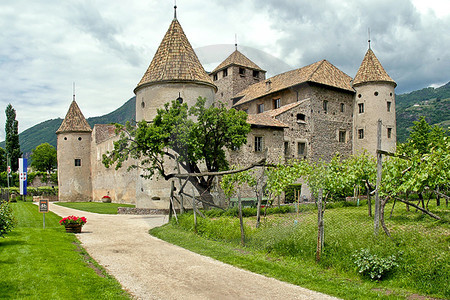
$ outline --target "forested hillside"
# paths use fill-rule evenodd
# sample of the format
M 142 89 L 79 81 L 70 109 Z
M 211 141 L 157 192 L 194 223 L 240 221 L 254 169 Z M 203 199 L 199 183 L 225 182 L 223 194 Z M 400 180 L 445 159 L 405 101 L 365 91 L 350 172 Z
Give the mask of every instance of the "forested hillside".
M 397 133 L 397 138 L 398 142 L 404 142 L 409 136 L 409 130 L 413 125 L 413 121 L 419 121 L 420 116 L 424 116 L 427 122 L 431 125 L 438 125 L 447 129 L 449 129 L 450 123 L 450 82 L 445 85 L 438 88 L 433 88 L 431 87 L 405 94 L 397 95 L 396 100 Z

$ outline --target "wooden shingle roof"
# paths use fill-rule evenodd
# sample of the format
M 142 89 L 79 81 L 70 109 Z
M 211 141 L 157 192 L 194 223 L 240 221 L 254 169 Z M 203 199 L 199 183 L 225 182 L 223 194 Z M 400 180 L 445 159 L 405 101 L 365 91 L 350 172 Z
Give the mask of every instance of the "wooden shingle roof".
M 291 87 L 303 83 L 310 82 L 317 83 L 344 90 L 354 92 L 354 90 L 351 85 L 352 78 L 327 61 L 328 60 L 322 60 L 307 66 L 280 74 L 263 81 L 253 84 L 236 95 L 235 98 L 240 99 L 234 106 L 238 106 L 245 103 L 253 100 Z M 270 81 L 270 88 L 265 84 Z
M 363 84 L 369 82 L 391 82 L 396 86 L 395 82 L 387 73 L 384 69 L 379 61 L 371 49 L 369 48 L 353 81 L 353 85 Z
M 75 100 L 73 100 L 65 117 L 65 118 L 56 133 L 75 132 L 91 132 L 92 130 L 81 111 L 77 104 Z
M 214 73 L 229 66 L 234 65 L 240 66 L 259 71 L 261 71 L 266 72 L 257 65 L 240 52 L 236 50 L 229 56 L 210 73 Z
M 165 82 L 192 82 L 209 85 L 217 89 L 201 64 L 186 36 L 178 20 L 174 19 L 171 24 L 145 73 L 135 89 L 135 93 L 141 87 L 149 84 Z

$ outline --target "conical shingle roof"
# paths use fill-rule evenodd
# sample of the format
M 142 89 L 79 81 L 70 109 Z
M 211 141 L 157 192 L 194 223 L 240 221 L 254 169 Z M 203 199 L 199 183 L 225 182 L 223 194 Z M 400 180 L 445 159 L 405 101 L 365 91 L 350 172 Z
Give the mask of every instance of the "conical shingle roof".
M 65 117 L 65 118 L 56 133 L 71 132 L 91 132 L 92 130 L 81 111 L 77 104 L 75 100 L 73 100 Z
M 231 65 L 236 65 L 245 67 L 256 70 L 266 72 L 257 65 L 236 49 L 235 51 L 213 70 L 212 73 L 214 73 L 222 69 Z
M 176 17 L 172 22 L 153 58 L 153 59 L 141 80 L 136 87 L 135 92 L 141 87 L 149 84 L 165 82 L 192 82 L 209 85 L 217 89 L 210 78 L 205 71 L 193 49 Z
M 395 82 L 387 73 L 384 69 L 379 61 L 371 49 L 369 48 L 353 81 L 353 85 L 363 84 L 369 82 L 391 82 L 396 86 Z

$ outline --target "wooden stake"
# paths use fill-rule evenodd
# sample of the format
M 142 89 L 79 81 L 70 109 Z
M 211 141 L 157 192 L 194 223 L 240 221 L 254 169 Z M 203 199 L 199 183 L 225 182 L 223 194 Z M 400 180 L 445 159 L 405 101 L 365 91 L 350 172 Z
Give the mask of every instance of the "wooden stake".
M 193 186 L 192 188 L 192 200 L 193 206 L 194 222 L 194 232 L 197 233 L 197 217 L 196 213 L 197 211 L 196 207 L 195 192 Z
M 245 236 L 243 223 L 242 208 L 242 204 L 241 197 L 240 188 L 238 188 L 238 203 L 239 217 L 240 221 L 241 237 L 241 242 L 242 246 L 245 246 Z
M 378 121 L 377 132 L 377 179 L 376 183 L 375 202 L 374 223 L 374 235 L 378 235 L 379 230 L 380 216 L 380 203 L 379 192 L 381 183 L 382 169 L 382 154 L 378 150 L 381 150 L 381 130 L 382 122 L 380 118 Z
M 316 262 L 320 262 L 321 253 L 323 249 L 324 241 L 324 225 L 323 220 L 322 199 L 322 194 L 323 192 L 322 187 L 319 191 L 317 204 L 318 206 L 318 236 L 317 243 L 316 258 Z

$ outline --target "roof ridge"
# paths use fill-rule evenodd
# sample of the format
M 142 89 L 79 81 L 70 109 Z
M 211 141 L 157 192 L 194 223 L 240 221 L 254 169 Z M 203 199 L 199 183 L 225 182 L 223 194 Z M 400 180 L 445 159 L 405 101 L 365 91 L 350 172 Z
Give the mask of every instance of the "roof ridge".
M 213 73 L 219 71 L 224 68 L 234 64 L 235 65 L 246 67 L 260 71 L 265 71 L 241 52 L 240 51 L 236 49 L 210 73 Z M 242 59 L 239 61 L 237 60 Z
M 321 60 L 317 67 L 316 67 L 314 71 L 312 71 L 307 79 L 307 81 L 311 81 L 313 76 L 317 71 L 323 64 L 325 60 Z

